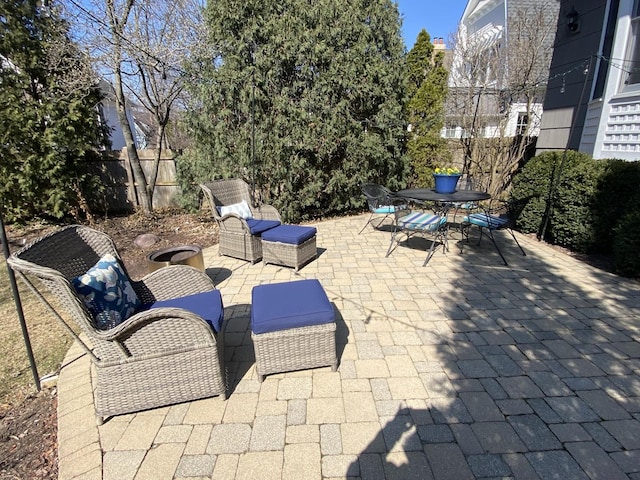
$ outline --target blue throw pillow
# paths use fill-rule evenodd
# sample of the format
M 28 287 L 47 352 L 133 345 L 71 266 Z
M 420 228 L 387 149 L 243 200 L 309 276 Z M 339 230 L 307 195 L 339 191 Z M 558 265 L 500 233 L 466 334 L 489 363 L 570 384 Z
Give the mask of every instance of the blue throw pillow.
M 83 300 L 90 313 L 93 315 L 96 328 L 100 330 L 107 330 L 116 326 L 131 316 L 141 304 L 126 274 L 118 261 L 113 255 L 107 254 L 100 259 L 88 272 L 73 279 L 72 284 Z

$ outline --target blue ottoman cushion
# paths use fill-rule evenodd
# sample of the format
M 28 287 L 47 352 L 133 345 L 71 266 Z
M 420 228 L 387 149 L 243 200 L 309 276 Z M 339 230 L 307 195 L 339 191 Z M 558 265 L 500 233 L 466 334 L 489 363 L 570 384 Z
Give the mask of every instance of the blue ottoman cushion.
M 265 220 L 247 219 L 246 222 L 252 235 L 259 235 L 268 230 L 279 226 L 282 222 L 275 220 Z
M 263 233 L 262 238 L 263 240 L 273 242 L 279 242 L 287 244 L 299 245 L 303 243 L 307 240 L 315 236 L 317 231 L 315 227 L 310 227 L 294 225 L 287 225 L 285 224 L 269 230 Z
M 311 279 L 298 281 L 255 286 L 252 290 L 252 300 L 251 323 L 253 333 L 258 334 L 301 327 L 330 323 L 335 321 L 335 312 L 323 288 L 318 280 Z
M 190 295 L 168 300 L 158 301 L 143 306 L 143 309 L 148 309 L 168 307 L 173 308 L 182 308 L 202 317 L 213 329 L 216 333 L 220 332 L 222 326 L 224 315 L 224 310 L 220 290 L 213 290 L 206 292 Z

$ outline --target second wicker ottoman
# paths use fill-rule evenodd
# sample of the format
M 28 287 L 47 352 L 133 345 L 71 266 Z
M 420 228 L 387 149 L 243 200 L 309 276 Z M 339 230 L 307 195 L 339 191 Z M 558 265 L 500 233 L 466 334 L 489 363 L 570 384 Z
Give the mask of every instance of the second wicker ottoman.
M 335 341 L 335 312 L 323 288 L 317 279 L 274 284 L 260 285 L 253 288 L 252 293 L 251 324 L 251 335 L 254 346 L 258 378 L 261 383 L 265 375 L 275 373 L 326 366 L 331 366 L 334 372 L 337 368 L 337 361 Z
M 266 231 L 262 235 L 262 252 L 264 264 L 271 263 L 295 268 L 297 270 L 302 266 L 316 257 L 316 227 L 311 227 L 285 224 Z

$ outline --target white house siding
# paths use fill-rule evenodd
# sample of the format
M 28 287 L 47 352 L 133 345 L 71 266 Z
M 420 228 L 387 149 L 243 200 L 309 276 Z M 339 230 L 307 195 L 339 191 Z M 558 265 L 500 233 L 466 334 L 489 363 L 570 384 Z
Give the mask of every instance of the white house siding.
M 510 105 L 508 122 L 505 130 L 508 132 L 508 136 L 513 136 L 517 133 L 518 123 L 518 118 L 520 113 L 527 113 L 527 103 L 514 103 Z M 542 103 L 536 103 L 531 105 L 529 113 L 529 125 L 528 136 L 538 136 L 540 129 L 540 122 L 542 114 Z
M 606 85 L 601 98 L 596 100 L 602 105 L 599 112 L 589 107 L 581 140 L 580 151 L 591 154 L 595 158 L 617 158 L 635 161 L 640 159 L 640 93 L 639 86 L 629 87 L 625 84 L 628 68 L 621 59 L 628 58 L 630 45 L 632 38 L 631 15 L 633 10 L 634 0 L 620 0 L 611 58 L 619 60 L 601 59 L 601 68 L 607 68 L 607 76 Z M 595 123 L 594 128 L 586 129 L 589 122 Z M 590 152 L 589 147 L 591 140 L 593 145 Z M 598 112 L 599 116 L 595 118 Z
M 626 97 L 621 100 L 611 99 L 610 113 L 602 118 L 605 121 L 600 124 L 605 129 L 604 138 L 598 151 L 594 151 L 594 158 L 618 158 L 628 160 L 640 160 L 640 95 L 633 98 Z
M 462 21 L 466 26 L 468 35 L 471 36 L 487 26 L 498 26 L 503 27 L 505 24 L 505 0 L 470 0 L 463 15 Z
M 579 151 L 593 155 L 595 148 L 599 124 L 603 109 L 601 100 L 597 100 L 590 103 L 588 107 L 579 149 Z

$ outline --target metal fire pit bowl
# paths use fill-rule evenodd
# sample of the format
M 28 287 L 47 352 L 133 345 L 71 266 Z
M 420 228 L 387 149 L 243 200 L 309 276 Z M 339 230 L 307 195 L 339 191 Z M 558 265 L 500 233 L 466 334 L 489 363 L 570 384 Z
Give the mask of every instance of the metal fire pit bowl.
M 194 245 L 181 246 L 171 247 L 153 252 L 147 256 L 147 265 L 149 273 L 166 266 L 173 265 L 188 265 L 204 271 L 204 264 L 202 251 L 201 247 Z

